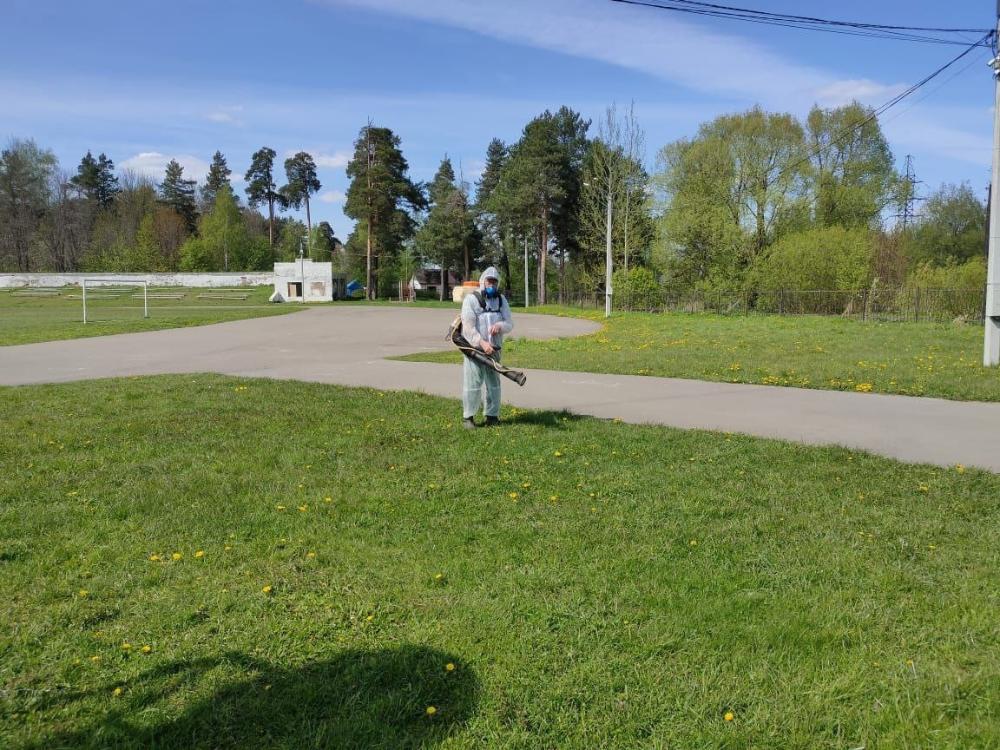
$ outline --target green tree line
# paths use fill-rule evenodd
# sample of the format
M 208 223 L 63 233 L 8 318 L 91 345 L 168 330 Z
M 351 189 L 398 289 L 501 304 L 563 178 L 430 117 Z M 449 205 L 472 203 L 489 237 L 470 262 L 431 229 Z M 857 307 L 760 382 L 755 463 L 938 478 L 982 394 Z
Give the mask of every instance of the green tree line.
M 906 224 L 899 219 L 914 190 L 898 170 L 878 120 L 869 108 L 855 103 L 834 109 L 814 108 L 805 119 L 755 108 L 704 122 L 695 134 L 662 146 L 649 170 L 644 134 L 631 107 L 621 113 L 611 106 L 596 125 L 568 107 L 542 113 L 528 121 L 515 142 L 492 138 L 485 150 L 485 166 L 474 186 L 464 179 L 446 154 L 429 184 L 413 180 L 398 136 L 391 129 L 368 122 L 359 131 L 347 169 L 345 212 L 356 223 L 342 245 L 327 222 L 312 225 L 310 199 L 322 188 L 312 156 L 302 151 L 285 160 L 280 176 L 275 150 L 265 146 L 253 153 L 245 177 L 245 202 L 234 192 L 225 156 L 217 150 L 203 185 L 185 177 L 182 165 L 172 160 L 159 183 L 126 170 L 118 174 L 107 155 L 86 153 L 72 175 L 61 171 L 53 154 L 30 140 L 12 140 L 0 155 L 0 270 L 110 271 L 235 270 L 268 269 L 275 260 L 292 260 L 301 249 L 317 260 L 333 260 L 337 271 L 362 280 L 370 298 L 395 294 L 420 266 L 435 265 L 441 274 L 440 295 L 446 295 L 450 270 L 469 280 L 487 263 L 500 266 L 508 290 L 540 303 L 603 295 L 609 221 L 616 293 L 656 295 L 666 289 L 732 292 L 781 289 L 851 289 L 912 284 L 975 288 L 985 282 L 985 206 L 968 184 L 940 186 Z M 305 210 L 305 223 L 280 214 L 292 208 Z

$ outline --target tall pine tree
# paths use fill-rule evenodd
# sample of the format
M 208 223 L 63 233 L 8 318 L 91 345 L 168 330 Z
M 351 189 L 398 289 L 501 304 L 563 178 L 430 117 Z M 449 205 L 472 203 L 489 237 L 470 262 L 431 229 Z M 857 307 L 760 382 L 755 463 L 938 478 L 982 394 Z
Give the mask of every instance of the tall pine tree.
M 400 139 L 389 128 L 375 127 L 369 122 L 361 131 L 355 143 L 354 154 L 347 167 L 347 174 L 350 179 L 344 210 L 346 215 L 356 220 L 357 224 L 348 241 L 348 246 L 357 248 L 364 242 L 366 289 L 369 300 L 377 297 L 380 268 L 390 268 L 392 259 L 398 254 L 404 241 L 413 235 L 415 223 L 411 212 L 426 208 L 426 200 L 421 187 L 408 178 L 408 165 L 400 149 Z
M 474 210 L 485 250 L 502 267 L 504 277 L 503 281 L 509 290 L 512 284 L 508 247 L 511 228 L 499 208 L 496 198 L 502 173 L 508 158 L 508 149 L 500 139 L 494 138 L 488 145 L 484 170 L 477 185 L 476 202 Z
M 96 160 L 88 149 L 78 168 L 77 174 L 70 179 L 70 183 L 82 193 L 87 199 L 95 201 L 101 208 L 108 208 L 113 202 L 115 197 L 120 191 L 117 178 L 114 173 L 114 163 L 102 152 Z
M 304 204 L 307 216 L 307 229 L 311 236 L 312 229 L 309 196 L 321 190 L 321 184 L 317 176 L 316 164 L 310 154 L 303 152 L 299 152 L 284 162 L 288 183 L 280 190 L 287 205 L 298 209 Z
M 228 167 L 226 159 L 218 149 L 213 156 L 205 182 L 200 191 L 202 207 L 204 212 L 212 210 L 219 190 L 224 186 L 231 189 L 230 177 L 232 170 Z
M 195 200 L 195 180 L 188 180 L 183 177 L 183 168 L 174 158 L 167 164 L 164 179 L 160 186 L 160 200 L 171 208 L 183 218 L 187 229 L 190 234 L 196 233 L 198 212 Z
M 269 245 L 273 247 L 275 239 L 275 207 L 283 208 L 285 203 L 284 196 L 280 193 L 274 180 L 273 167 L 276 152 L 268 147 L 263 147 L 252 155 L 251 165 L 244 176 L 247 184 L 246 192 L 250 205 L 255 207 L 264 204 L 268 205 L 268 229 Z

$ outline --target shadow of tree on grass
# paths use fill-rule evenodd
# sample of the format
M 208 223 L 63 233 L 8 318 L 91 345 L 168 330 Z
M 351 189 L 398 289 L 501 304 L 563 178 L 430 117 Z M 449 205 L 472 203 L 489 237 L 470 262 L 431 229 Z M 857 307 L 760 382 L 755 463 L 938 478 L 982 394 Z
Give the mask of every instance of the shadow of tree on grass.
M 122 687 L 121 695 L 113 699 L 114 683 L 93 693 L 76 693 L 53 699 L 49 707 L 106 695 L 113 705 L 104 715 L 83 729 L 53 734 L 25 748 L 108 747 L 127 748 L 427 748 L 442 741 L 470 718 L 478 701 L 479 684 L 475 674 L 452 655 L 424 646 L 405 646 L 397 649 L 347 650 L 330 659 L 286 669 L 235 652 L 216 658 L 171 662 L 148 671 Z M 184 694 L 218 667 L 236 668 L 248 675 L 180 709 L 179 715 L 174 715 Z M 150 721 L 149 717 L 173 717 Z

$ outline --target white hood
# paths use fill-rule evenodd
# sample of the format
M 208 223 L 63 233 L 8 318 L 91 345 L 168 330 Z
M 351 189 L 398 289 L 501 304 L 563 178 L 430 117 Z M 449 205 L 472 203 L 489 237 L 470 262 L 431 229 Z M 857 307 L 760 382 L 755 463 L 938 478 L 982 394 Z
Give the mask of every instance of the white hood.
M 480 275 L 479 286 L 480 290 L 485 289 L 486 281 L 487 278 L 495 278 L 499 280 L 500 276 L 498 269 L 496 267 L 490 266 Z

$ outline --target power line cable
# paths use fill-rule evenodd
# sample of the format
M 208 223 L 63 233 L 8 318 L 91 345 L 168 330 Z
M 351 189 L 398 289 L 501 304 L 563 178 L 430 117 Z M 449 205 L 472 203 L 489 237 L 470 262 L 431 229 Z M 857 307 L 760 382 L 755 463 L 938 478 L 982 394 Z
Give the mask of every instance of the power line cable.
M 692 0 L 611 0 L 620 3 L 703 16 L 745 21 L 754 23 L 857 36 L 916 42 L 967 46 L 967 40 L 936 37 L 911 32 L 962 33 L 983 34 L 987 29 L 976 29 L 908 26 L 879 24 L 850 21 L 841 21 L 789 14 L 783 14 L 738 7 L 720 5 Z
M 963 58 L 979 47 L 993 36 L 995 32 L 989 31 L 981 39 L 970 45 L 962 52 L 930 74 L 872 111 L 871 115 L 856 125 L 846 129 L 839 135 L 834 137 L 828 144 L 813 150 L 806 156 L 788 166 L 779 173 L 778 180 L 787 173 L 813 158 L 831 145 L 838 144 L 853 134 L 928 83 Z

